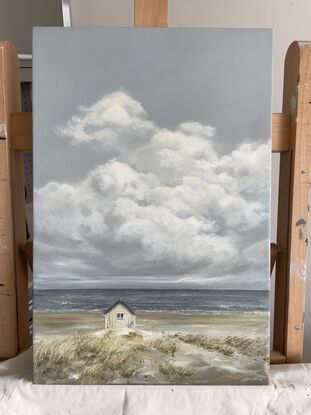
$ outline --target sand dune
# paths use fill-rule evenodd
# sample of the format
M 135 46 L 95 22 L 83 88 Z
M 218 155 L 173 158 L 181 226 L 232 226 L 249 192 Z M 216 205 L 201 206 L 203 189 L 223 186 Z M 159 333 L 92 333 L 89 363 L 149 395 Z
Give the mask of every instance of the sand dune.
M 268 351 L 266 336 L 268 315 L 259 314 L 245 315 L 204 315 L 194 316 L 165 313 L 137 313 L 137 328 L 129 330 L 125 329 L 117 331 L 103 330 L 103 316 L 99 313 L 84 313 L 35 314 L 35 383 L 91 383 L 174 384 L 184 383 L 195 384 L 267 384 Z

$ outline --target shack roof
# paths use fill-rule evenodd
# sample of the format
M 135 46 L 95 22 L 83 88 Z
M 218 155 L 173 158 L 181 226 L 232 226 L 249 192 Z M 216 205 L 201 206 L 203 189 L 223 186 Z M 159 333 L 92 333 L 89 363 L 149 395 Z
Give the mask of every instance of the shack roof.
M 130 307 L 122 300 L 121 299 L 117 301 L 111 306 L 106 310 L 105 309 L 104 314 L 106 314 L 112 310 L 113 308 L 119 304 L 123 305 L 131 314 L 135 315 L 135 311 Z

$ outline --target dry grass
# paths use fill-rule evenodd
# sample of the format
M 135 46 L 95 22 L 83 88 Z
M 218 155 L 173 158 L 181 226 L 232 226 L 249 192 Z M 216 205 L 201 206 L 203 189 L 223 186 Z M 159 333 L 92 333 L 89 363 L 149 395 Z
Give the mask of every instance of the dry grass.
M 149 341 L 148 344 L 149 347 L 159 351 L 164 354 L 173 357 L 175 354 L 177 349 L 177 345 L 175 340 L 171 340 L 170 338 L 166 337 L 161 337 L 163 338 L 159 338 Z
M 251 357 L 257 357 L 265 360 L 269 358 L 269 351 L 267 341 L 265 337 L 259 337 L 253 338 L 233 336 L 229 336 L 222 338 L 213 338 L 198 334 L 185 334 L 179 333 L 174 336 L 186 343 L 191 344 L 212 351 L 216 351 L 227 356 L 237 355 Z
M 150 350 L 149 345 L 141 343 L 143 344 L 135 344 L 132 346 L 132 350 L 136 352 L 148 352 Z
M 146 339 L 139 333 L 131 332 L 125 335 L 119 335 L 113 331 L 109 331 L 100 336 L 84 332 L 50 341 L 43 341 L 35 342 L 34 347 L 35 383 L 81 383 L 88 384 L 127 383 L 136 382 L 148 375 L 157 377 L 156 373 L 163 375 L 169 383 L 188 383 L 194 373 L 188 367 L 178 366 L 175 361 L 177 353 L 185 347 L 185 343 L 211 351 L 216 351 L 226 356 L 249 357 L 257 357 L 266 361 L 269 355 L 266 339 L 262 337 L 255 338 L 231 336 L 223 338 L 212 338 L 202 334 L 178 333 L 171 335 L 164 334 L 152 339 Z
M 80 378 L 82 383 L 94 384 L 103 383 L 109 383 L 116 379 L 128 379 L 138 374 L 140 369 L 141 363 L 137 356 L 136 352 L 132 350 L 128 350 L 126 351 L 116 351 L 112 353 L 101 354 L 98 362 L 96 362 L 91 366 L 83 369 Z
M 189 381 L 189 379 L 193 373 L 193 371 L 187 368 L 179 366 L 177 366 L 172 363 L 167 363 L 166 365 L 162 364 L 159 367 L 160 372 L 163 374 L 170 383 L 185 383 Z
M 176 340 L 165 336 L 144 342 L 143 336 L 134 332 L 119 337 L 111 330 L 102 336 L 98 336 L 88 333 L 81 333 L 48 342 L 41 341 L 34 344 L 35 383 L 43 383 L 51 381 L 52 376 L 56 382 L 68 383 L 69 373 L 71 377 L 71 382 L 90 384 L 110 383 L 117 379 L 125 382 L 139 374 L 145 359 L 149 354 L 160 353 L 156 358 L 162 364 L 160 371 L 169 379 L 181 380 L 188 372 L 171 365 L 170 360 L 174 355 L 177 349 Z
M 116 378 L 128 378 L 133 376 L 138 373 L 140 366 L 139 354 L 135 348 L 122 349 L 122 344 L 118 338 L 113 333 L 109 332 L 102 336 L 97 336 L 90 334 L 82 334 L 78 333 L 72 336 L 47 342 L 40 341 L 34 345 L 34 358 L 36 379 L 35 383 L 44 383 L 50 375 L 51 370 L 56 379 L 61 382 L 62 380 L 66 381 L 68 377 L 68 373 L 75 374 L 80 383 L 108 383 Z
M 128 334 L 124 335 L 125 338 L 129 340 L 137 342 L 138 341 L 142 341 L 143 339 L 142 333 L 141 335 L 140 333 L 133 331 L 129 332 Z

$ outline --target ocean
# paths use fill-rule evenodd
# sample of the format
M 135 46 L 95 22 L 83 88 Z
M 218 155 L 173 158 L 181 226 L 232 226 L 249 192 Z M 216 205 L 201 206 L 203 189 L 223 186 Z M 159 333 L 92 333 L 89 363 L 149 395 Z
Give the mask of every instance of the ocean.
M 153 312 L 160 311 L 191 314 L 223 314 L 246 313 L 265 313 L 269 311 L 269 291 L 237 290 L 179 289 L 178 290 L 170 289 L 164 290 L 158 289 L 67 289 L 63 290 L 60 289 L 56 290 L 34 290 L 34 312 L 54 312 L 87 311 L 103 311 L 108 308 L 115 302 L 120 299 L 124 301 L 132 308 L 137 311 Z

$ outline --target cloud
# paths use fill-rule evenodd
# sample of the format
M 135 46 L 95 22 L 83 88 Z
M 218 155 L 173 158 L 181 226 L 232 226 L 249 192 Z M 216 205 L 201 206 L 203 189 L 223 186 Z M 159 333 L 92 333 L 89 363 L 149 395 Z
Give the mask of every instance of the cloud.
M 100 146 L 106 152 L 112 156 L 120 154 L 126 151 L 130 148 L 138 146 L 145 141 L 147 136 L 151 134 L 155 128 L 152 122 L 146 119 L 146 113 L 142 105 L 127 94 L 119 91 L 106 95 L 100 100 L 89 107 L 80 107 L 80 115 L 72 117 L 65 127 L 56 129 L 58 134 L 69 139 L 71 144 L 77 145 L 86 144 L 94 144 Z
M 142 105 L 124 92 L 112 92 L 88 108 L 82 108 L 80 115 L 72 118 L 58 133 L 73 145 L 102 152 L 103 163 L 90 170 L 85 176 L 73 182 L 50 182 L 35 191 L 37 271 L 43 285 L 47 285 L 52 273 L 61 285 L 61 279 L 96 283 L 108 286 L 125 285 L 139 286 L 176 284 L 193 287 L 219 284 L 230 287 L 258 288 L 267 286 L 267 248 L 270 150 L 268 144 L 257 144 L 245 141 L 228 154 L 219 155 L 215 149 L 215 127 L 189 121 L 179 125 L 173 130 L 162 128 L 149 121 Z

